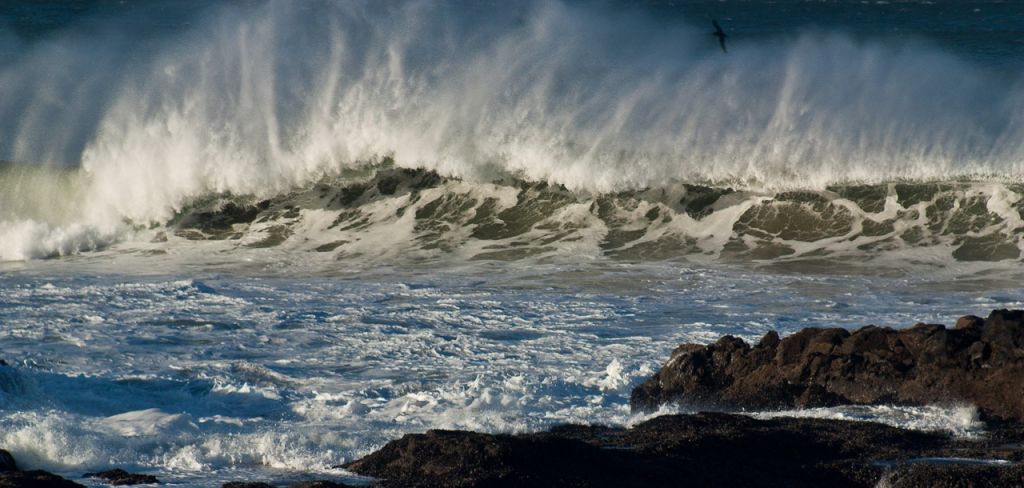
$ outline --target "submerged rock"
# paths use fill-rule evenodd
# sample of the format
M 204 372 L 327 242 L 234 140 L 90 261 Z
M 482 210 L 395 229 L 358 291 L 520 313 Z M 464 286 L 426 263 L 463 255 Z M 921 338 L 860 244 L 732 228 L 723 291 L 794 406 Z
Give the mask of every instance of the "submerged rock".
M 83 477 L 90 478 L 96 478 L 103 479 L 113 485 L 157 484 L 160 481 L 154 476 L 150 475 L 129 473 L 122 469 L 113 469 L 100 472 L 86 473 Z
M 975 404 L 985 419 L 1024 422 L 1024 311 L 995 310 L 986 319 L 970 316 L 961 318 L 952 330 L 941 325 L 923 324 L 900 330 L 868 326 L 851 333 L 844 329 L 807 328 L 781 340 L 776 332 L 769 332 L 754 347 L 733 336 L 725 336 L 712 345 L 684 344 L 676 349 L 662 369 L 632 392 L 631 403 L 634 409 L 648 410 L 667 402 L 680 402 L 700 406 L 764 409 L 831 406 L 841 404 L 886 404 L 923 405 L 948 402 L 967 402 Z

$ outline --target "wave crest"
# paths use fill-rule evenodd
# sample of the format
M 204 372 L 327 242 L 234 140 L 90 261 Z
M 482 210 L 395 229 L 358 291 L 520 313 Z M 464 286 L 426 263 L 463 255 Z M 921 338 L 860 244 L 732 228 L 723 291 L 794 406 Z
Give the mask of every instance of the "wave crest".
M 625 13 L 598 6 L 541 1 L 507 7 L 426 2 L 271 2 L 255 5 L 226 5 L 210 10 L 190 28 L 149 38 L 139 46 L 124 22 L 113 22 L 102 36 L 72 32 L 25 46 L 24 53 L 0 71 L 0 110 L 21 115 L 0 124 L 0 158 L 22 161 L 54 160 L 80 167 L 76 191 L 58 195 L 47 181 L 25 186 L 2 181 L 6 202 L 29 201 L 35 192 L 54 193 L 53 212 L 3 212 L 3 239 L 29 225 L 68 229 L 77 224 L 103 237 L 57 239 L 66 244 L 19 245 L 20 252 L 4 251 L 0 258 L 62 253 L 101 245 L 126 221 L 144 225 L 165 223 L 190 202 L 218 194 L 252 195 L 263 200 L 387 159 L 397 165 L 478 183 L 509 177 L 595 193 L 637 190 L 673 181 L 770 193 L 783 190 L 823 191 L 828 185 L 879 184 L 895 181 L 952 181 L 966 178 L 1011 183 L 1024 177 L 1024 90 L 1016 73 L 994 73 L 919 40 L 886 45 L 830 33 L 808 32 L 755 45 L 737 38 L 729 55 L 722 55 L 703 27 L 657 22 L 639 10 Z M 57 231 L 36 232 L 38 242 L 61 233 Z M 91 67 L 79 62 L 104 52 Z M 70 118 L 50 117 L 59 106 Z M 116 55 L 136 47 L 137 57 Z
M 495 260 L 541 259 L 589 256 L 634 261 L 670 259 L 742 261 L 835 260 L 862 261 L 881 256 L 894 256 L 918 262 L 1019 260 L 1024 242 L 1024 185 L 960 182 L 833 186 L 821 191 L 760 192 L 679 183 L 641 190 L 599 194 L 571 191 L 563 186 L 514 180 L 484 184 L 470 183 L 421 170 L 385 169 L 363 182 L 341 186 L 324 182 L 303 190 L 269 200 L 211 201 L 182 213 L 172 222 L 170 232 L 179 240 L 223 240 L 230 248 L 282 248 L 320 253 L 342 260 L 411 262 L 436 259 Z

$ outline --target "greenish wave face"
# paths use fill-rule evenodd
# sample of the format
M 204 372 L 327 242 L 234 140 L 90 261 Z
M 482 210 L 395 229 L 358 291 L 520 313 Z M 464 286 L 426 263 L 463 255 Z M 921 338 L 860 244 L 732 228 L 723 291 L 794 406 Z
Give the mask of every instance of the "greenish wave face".
M 556 259 L 577 256 L 633 261 L 676 259 L 767 262 L 811 260 L 868 262 L 877 257 L 894 257 L 914 261 L 1019 261 L 1024 243 L 1024 185 L 974 182 L 939 182 L 835 186 L 819 191 L 759 192 L 685 184 L 606 194 L 575 192 L 549 184 L 510 180 L 484 184 L 448 179 L 424 170 L 384 169 L 360 183 L 321 182 L 309 188 L 263 201 L 247 198 L 206 200 L 186 209 L 170 222 L 164 236 L 171 240 L 219 240 L 232 249 L 277 248 L 321 254 L 339 260 L 428 261 L 442 259 L 489 260 Z

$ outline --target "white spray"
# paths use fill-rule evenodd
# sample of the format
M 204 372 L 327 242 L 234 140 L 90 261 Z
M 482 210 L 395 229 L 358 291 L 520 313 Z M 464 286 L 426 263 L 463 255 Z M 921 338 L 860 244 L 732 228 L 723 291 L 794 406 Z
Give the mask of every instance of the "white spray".
M 0 69 L 0 110 L 12 115 L 0 125 L 0 157 L 28 164 L 51 161 L 80 168 L 69 193 L 9 175 L 0 184 L 0 261 L 92 249 L 123 236 L 126 221 L 136 225 L 164 222 L 191 199 L 212 193 L 271 195 L 388 155 L 400 166 L 432 168 L 446 175 L 484 181 L 507 175 L 559 183 L 578 190 L 609 191 L 686 180 L 765 188 L 819 188 L 834 182 L 974 178 L 1019 179 L 1024 170 L 1024 92 L 1017 80 L 995 75 L 925 44 L 882 45 L 821 33 L 805 33 L 789 41 L 762 46 L 737 42 L 726 56 L 702 27 L 689 25 L 666 27 L 643 16 L 543 1 L 506 7 L 424 2 L 272 2 L 223 6 L 185 30 L 135 43 L 130 32 L 69 33 L 27 46 L 15 63 Z M 22 203 L 38 192 L 53 192 L 52 211 L 26 212 Z

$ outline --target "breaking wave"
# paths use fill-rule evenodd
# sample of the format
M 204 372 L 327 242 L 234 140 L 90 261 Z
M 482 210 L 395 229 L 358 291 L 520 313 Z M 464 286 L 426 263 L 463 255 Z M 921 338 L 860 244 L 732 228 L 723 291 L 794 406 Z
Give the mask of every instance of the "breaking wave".
M 126 241 L 224 238 L 241 246 L 286 246 L 363 259 L 456 252 L 482 260 L 585 253 L 631 259 L 690 257 L 769 259 L 927 249 L 962 260 L 1019 259 L 1021 242 L 1020 185 L 1024 171 L 1024 88 L 1019 75 L 974 64 L 921 40 L 887 44 L 826 32 L 802 32 L 767 43 L 736 43 L 728 55 L 720 53 L 700 17 L 675 23 L 657 22 L 639 9 L 540 1 L 512 6 L 426 2 L 266 2 L 212 6 L 174 31 L 140 37 L 129 22 L 108 22 L 34 39 L 0 38 L 4 47 L 19 47 L 0 70 L 0 110 L 13 116 L 0 122 L 0 159 L 15 161 L 0 168 L 0 260 L 21 260 L 95 250 Z
M 561 185 L 510 179 L 481 184 L 440 176 L 437 172 L 393 167 L 386 162 L 361 178 L 328 177 L 307 186 L 264 199 L 251 195 L 211 194 L 193 200 L 164 223 L 150 226 L 126 225 L 124 248 L 158 255 L 207 242 L 205 249 L 229 255 L 272 248 L 324 260 L 369 263 L 411 263 L 441 260 L 552 260 L 604 258 L 629 261 L 684 259 L 693 262 L 776 262 L 816 260 L 866 262 L 879 258 L 895 258 L 906 264 L 942 264 L 954 261 L 1019 261 L 1024 247 L 1024 184 L 977 182 L 890 183 L 830 186 L 820 190 L 769 191 L 677 183 L 643 189 L 604 193 L 575 192 Z M 59 255 L 66 251 L 45 249 L 46 240 L 29 241 L 37 252 Z M 103 238 L 82 230 L 77 239 L 90 238 L 89 245 L 100 246 Z
M 632 261 L 671 259 L 746 261 L 814 259 L 839 259 L 859 261 L 881 255 L 902 257 L 911 262 L 1019 260 L 1024 240 L 1024 186 L 989 183 L 904 183 L 834 186 L 818 191 L 765 192 L 684 184 L 595 195 L 569 191 L 563 186 L 517 181 L 476 185 L 420 170 L 384 170 L 364 182 L 342 186 L 322 183 L 304 190 L 260 202 L 213 200 L 180 213 L 157 239 L 226 240 L 232 248 L 277 247 L 328 254 L 334 258 L 373 261 L 427 260 L 457 254 L 465 259 L 514 260 L 526 258 L 605 257 Z

